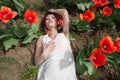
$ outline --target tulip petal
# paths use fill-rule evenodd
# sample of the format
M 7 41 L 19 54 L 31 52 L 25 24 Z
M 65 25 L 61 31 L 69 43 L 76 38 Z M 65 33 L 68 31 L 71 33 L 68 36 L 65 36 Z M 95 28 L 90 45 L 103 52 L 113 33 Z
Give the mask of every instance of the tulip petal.
M 115 42 L 115 45 L 117 49 L 116 52 L 120 53 L 120 38 L 117 38 Z
M 112 14 L 112 10 L 109 6 L 105 6 L 102 11 L 102 15 L 105 16 L 110 16 Z
M 5 6 L 2 6 L 0 12 L 0 18 L 2 22 L 7 23 L 10 19 L 14 18 L 17 14 L 17 13 L 13 11 L 13 13 L 10 8 Z
M 84 21 L 91 22 L 95 17 L 95 13 L 94 15 L 93 11 L 89 10 L 86 10 L 84 14 L 80 14 L 81 21 L 82 20 L 86 20 Z
M 17 14 L 17 12 L 13 11 L 12 14 L 12 18 L 14 18 Z
M 95 6 L 97 7 L 101 7 L 110 3 L 109 2 L 108 0 L 93 0 Z
M 114 0 L 114 7 L 116 8 L 120 8 L 120 0 Z
M 3 10 L 7 12 L 11 12 L 11 9 L 9 7 L 3 6 L 2 5 L 1 10 Z
M 94 66 L 94 68 L 97 68 L 99 66 L 103 66 L 106 62 L 106 58 L 104 54 L 101 54 L 99 49 L 98 48 L 94 48 L 96 49 L 93 49 L 91 55 L 90 54 L 89 60 Z
M 5 23 L 9 22 L 9 20 L 0 20 Z
M 115 51 L 116 49 L 115 45 L 114 47 L 114 42 L 113 42 L 111 37 L 109 36 L 105 36 L 107 37 L 102 38 L 99 43 L 99 45 L 100 51 L 106 54 L 109 54 Z
M 37 13 L 35 11 L 31 10 L 26 10 L 24 14 L 24 17 L 26 21 L 32 23 L 32 24 L 36 24 L 38 21 L 37 17 Z

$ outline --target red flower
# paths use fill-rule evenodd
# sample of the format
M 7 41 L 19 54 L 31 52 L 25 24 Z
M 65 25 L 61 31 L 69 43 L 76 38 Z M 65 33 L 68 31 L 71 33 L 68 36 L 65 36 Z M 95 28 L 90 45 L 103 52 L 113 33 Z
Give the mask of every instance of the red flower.
M 95 8 L 96 7 L 101 7 L 110 3 L 109 2 L 108 0 L 93 0 Z
M 109 2 L 108 0 L 93 0 L 94 4 L 94 6 L 99 7 L 101 7 L 110 3 Z
M 102 13 L 103 16 L 110 16 L 112 13 L 112 9 L 108 6 L 107 6 L 103 8 Z
M 114 0 L 114 7 L 116 8 L 120 8 L 120 0 Z
M 27 21 L 34 24 L 38 22 L 37 15 L 37 13 L 35 11 L 31 10 L 26 10 L 24 14 L 24 16 L 26 20 Z
M 94 68 L 97 68 L 99 66 L 103 66 L 106 62 L 106 58 L 104 54 L 101 54 L 99 49 L 98 48 L 94 48 L 96 49 L 93 49 L 91 55 L 90 54 L 89 60 L 94 66 Z
M 115 42 L 115 45 L 117 48 L 116 52 L 120 53 L 120 38 L 117 38 Z
M 6 23 L 11 19 L 13 18 L 18 14 L 14 11 L 10 11 L 12 10 L 8 7 L 4 6 L 2 6 L 0 12 L 0 18 L 2 22 Z
M 86 20 L 84 21 L 90 22 L 95 18 L 95 14 L 90 10 L 86 10 L 84 14 L 80 14 L 81 21 L 82 20 Z
M 114 42 L 112 40 L 110 36 L 107 36 L 102 39 L 100 41 L 99 45 L 100 51 L 106 54 L 109 54 L 115 51 L 116 51 L 116 47 L 114 46 Z
M 57 21 L 57 24 L 60 26 L 64 25 L 63 24 L 63 20 L 61 19 Z

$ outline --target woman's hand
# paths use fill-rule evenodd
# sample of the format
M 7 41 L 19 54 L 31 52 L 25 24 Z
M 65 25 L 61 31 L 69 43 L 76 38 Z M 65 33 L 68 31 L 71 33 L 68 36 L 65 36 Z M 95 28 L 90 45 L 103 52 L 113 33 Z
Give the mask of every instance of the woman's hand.
M 43 54 L 46 59 L 47 59 L 48 56 L 54 51 L 55 47 L 55 42 L 54 41 L 50 41 L 47 45 L 46 43 L 45 46 L 43 50 Z

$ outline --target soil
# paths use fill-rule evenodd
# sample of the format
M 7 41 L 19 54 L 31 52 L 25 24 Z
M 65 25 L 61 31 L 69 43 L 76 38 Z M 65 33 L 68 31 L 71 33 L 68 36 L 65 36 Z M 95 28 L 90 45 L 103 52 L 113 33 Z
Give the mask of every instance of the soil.
M 29 64 L 34 64 L 31 62 L 33 62 L 32 60 L 33 56 L 34 52 L 33 54 L 34 47 L 33 47 L 34 45 L 27 47 L 25 47 L 18 45 L 16 46 L 8 51 L 6 52 L 0 51 L 0 61 L 1 59 L 0 64 L 0 72 L 3 74 L 0 74 L 0 80 L 19 80 L 17 79 L 21 80 L 22 73 L 28 68 L 30 67 L 27 67 L 31 65 Z M 36 67 L 35 65 L 34 67 Z

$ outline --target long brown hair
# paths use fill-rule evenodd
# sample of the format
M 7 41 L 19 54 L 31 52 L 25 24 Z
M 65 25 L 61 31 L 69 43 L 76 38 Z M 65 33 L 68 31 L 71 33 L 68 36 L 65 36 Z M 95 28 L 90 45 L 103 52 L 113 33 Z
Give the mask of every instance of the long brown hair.
M 48 28 L 47 28 L 45 22 L 47 14 L 48 15 L 53 14 L 56 18 L 57 20 L 62 19 L 63 19 L 61 15 L 54 13 L 48 11 L 44 16 L 41 21 L 40 26 L 40 30 L 43 31 L 44 34 L 46 34 L 45 30 L 47 29 L 48 30 Z M 60 25 L 57 25 L 57 28 L 58 32 L 61 32 L 62 30 L 63 29 L 58 26 Z

